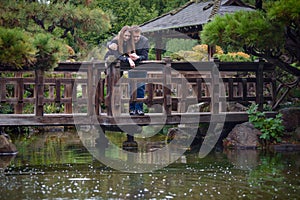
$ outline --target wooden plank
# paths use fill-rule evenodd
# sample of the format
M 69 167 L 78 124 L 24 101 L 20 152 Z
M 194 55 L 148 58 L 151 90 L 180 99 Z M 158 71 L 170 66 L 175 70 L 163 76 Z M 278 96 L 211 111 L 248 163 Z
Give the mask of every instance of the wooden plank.
M 131 125 L 137 125 L 146 126 L 150 124 L 155 125 L 167 124 L 172 125 L 183 123 L 183 118 L 185 124 L 192 124 L 204 122 L 206 123 L 215 122 L 223 122 L 224 116 L 226 116 L 225 118 L 226 122 L 243 122 L 248 121 L 248 114 L 245 112 L 226 112 L 218 114 L 212 116 L 210 112 L 203 112 L 199 113 L 190 113 L 174 114 L 168 115 L 161 113 L 148 113 L 144 116 L 131 116 L 127 113 L 119 116 L 115 116 L 99 115 L 96 121 L 95 121 L 94 117 L 88 116 L 84 114 L 79 114 L 75 115 L 71 114 L 45 114 L 42 116 L 36 116 L 32 114 L 0 114 L 0 126 L 68 126 L 76 124 L 79 125 L 83 125 L 87 124 L 92 125 L 111 126 L 114 125 L 118 126 Z M 266 117 L 275 117 L 278 112 L 266 112 Z

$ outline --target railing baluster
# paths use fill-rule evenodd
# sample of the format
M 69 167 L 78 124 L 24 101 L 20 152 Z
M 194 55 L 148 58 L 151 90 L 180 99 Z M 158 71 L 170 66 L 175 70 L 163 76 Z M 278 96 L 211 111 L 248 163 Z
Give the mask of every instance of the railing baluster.
M 263 111 L 263 105 L 264 101 L 263 90 L 264 84 L 263 75 L 264 61 L 261 59 L 259 59 L 258 70 L 257 68 L 256 75 L 256 102 L 258 105 L 258 109 L 259 111 Z
M 172 107 L 171 89 L 171 59 L 169 58 L 165 58 L 164 60 L 165 62 L 163 80 L 163 88 L 164 106 L 165 112 L 167 115 L 171 115 Z
M 17 81 L 15 91 L 16 89 L 15 93 L 16 92 L 15 94 L 17 99 L 18 100 L 16 105 L 15 106 L 15 113 L 18 114 L 22 114 L 23 110 L 23 102 L 24 86 L 24 79 L 22 77 L 22 72 L 19 72 L 15 74 L 15 75 L 17 79 L 16 79 Z
M 243 101 L 247 101 L 247 95 L 248 91 L 247 84 L 247 79 L 243 78 L 242 79 L 242 83 L 243 93 L 242 91 L 243 95 L 243 98 L 242 96 Z
M 87 78 L 87 89 L 88 93 L 87 106 L 87 113 L 89 116 L 94 114 L 94 93 L 95 93 L 93 85 L 93 65 L 91 64 L 88 65 Z
M 35 91 L 36 96 L 35 97 L 35 115 L 38 116 L 43 116 L 44 114 L 44 108 L 43 110 L 44 102 L 44 71 L 40 70 L 36 70 L 35 73 Z
M 233 78 L 229 78 L 228 81 L 228 87 L 229 85 L 228 90 L 228 100 L 231 101 L 233 100 L 233 90 L 234 92 L 233 85 Z
M 72 84 L 65 84 L 64 97 L 67 98 L 71 98 L 72 96 Z M 72 112 L 72 103 L 65 103 L 65 107 L 64 110 L 65 110 L 64 112 L 68 114 L 71 114 Z M 72 74 L 70 73 L 66 73 L 65 76 L 65 78 L 72 78 Z
M 220 105 L 219 106 L 220 99 L 220 95 L 219 74 L 218 65 L 219 67 L 219 60 L 214 60 L 215 64 L 212 68 L 211 71 L 212 76 L 211 89 L 211 99 L 212 97 L 211 104 L 211 113 L 213 114 L 217 114 L 219 113 Z
M 112 116 L 113 115 L 114 105 L 114 99 L 113 94 L 114 86 L 116 82 L 116 68 L 117 62 L 116 64 L 115 59 L 114 57 L 110 57 L 108 58 L 107 75 L 107 95 L 105 101 L 107 108 L 107 114 L 108 116 Z M 118 62 L 120 62 L 119 60 Z M 119 63 L 118 65 L 120 65 Z M 110 62 L 111 61 L 113 62 Z

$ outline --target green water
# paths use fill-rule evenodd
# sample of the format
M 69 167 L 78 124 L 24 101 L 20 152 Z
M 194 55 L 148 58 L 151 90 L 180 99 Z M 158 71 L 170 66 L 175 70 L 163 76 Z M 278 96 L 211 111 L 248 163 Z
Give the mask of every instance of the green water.
M 162 169 L 149 173 L 129 173 L 118 171 L 106 166 L 93 157 L 82 144 L 77 134 L 70 132 L 48 133 L 35 135 L 28 138 L 21 137 L 14 140 L 19 152 L 16 157 L 0 157 L 0 168 L 2 168 L 0 176 L 0 200 L 8 199 L 12 200 L 25 199 L 223 199 L 299 199 L 300 181 L 300 152 L 276 153 L 249 150 L 218 152 L 212 152 L 204 158 L 200 159 L 197 153 L 183 155 L 177 161 Z M 116 136 L 115 140 L 122 142 L 125 136 Z M 115 153 L 107 149 L 110 154 Z

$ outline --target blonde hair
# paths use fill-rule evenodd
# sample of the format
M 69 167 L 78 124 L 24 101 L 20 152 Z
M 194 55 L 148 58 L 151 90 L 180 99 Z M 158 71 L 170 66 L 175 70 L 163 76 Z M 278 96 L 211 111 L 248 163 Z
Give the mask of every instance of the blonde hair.
M 123 54 L 124 53 L 128 53 L 128 54 L 132 52 L 135 52 L 135 46 L 132 34 L 132 30 L 131 30 L 130 26 L 124 26 L 119 32 L 117 37 L 119 52 Z M 124 35 L 126 31 L 127 33 L 127 31 L 131 34 L 130 38 L 127 43 L 127 49 L 125 50 L 123 49 L 124 39 Z
M 138 33 L 142 33 L 142 32 L 141 28 L 137 25 L 132 25 L 131 28 L 132 32 Z

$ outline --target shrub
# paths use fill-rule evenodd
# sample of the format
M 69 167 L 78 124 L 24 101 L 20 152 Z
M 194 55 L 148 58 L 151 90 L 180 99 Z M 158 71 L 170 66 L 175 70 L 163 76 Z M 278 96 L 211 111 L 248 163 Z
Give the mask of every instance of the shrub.
M 258 105 L 256 104 L 252 104 L 247 111 L 249 115 L 249 122 L 251 122 L 254 126 L 256 128 L 260 130 L 262 134 L 260 137 L 266 144 L 276 142 L 281 142 L 281 138 L 283 134 L 284 128 L 284 127 L 282 123 L 282 114 L 277 114 L 275 118 L 266 118 L 265 113 L 260 111 L 258 111 Z
M 216 54 L 213 56 L 217 57 L 220 61 L 226 62 L 230 61 L 235 62 L 244 62 L 251 61 L 251 59 L 250 55 L 247 54 L 243 52 L 230 52 L 226 54 Z

